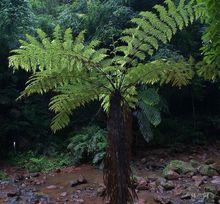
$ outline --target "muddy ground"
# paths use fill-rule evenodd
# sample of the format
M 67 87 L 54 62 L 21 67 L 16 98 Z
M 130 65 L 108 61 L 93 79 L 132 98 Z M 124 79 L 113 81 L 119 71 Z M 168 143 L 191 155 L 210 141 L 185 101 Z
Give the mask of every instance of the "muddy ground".
M 150 149 L 145 152 L 136 153 L 135 158 L 132 163 L 132 169 L 136 179 L 136 189 L 139 199 L 136 203 L 143 204 L 154 204 L 158 203 L 165 204 L 203 204 L 220 203 L 220 176 L 219 172 L 220 168 L 220 142 L 214 145 L 190 147 L 191 146 L 179 146 L 174 148 Z M 11 179 L 0 182 L 0 203 L 15 204 L 59 203 L 76 204 L 80 203 L 91 204 L 103 204 L 108 202 L 103 200 L 103 195 L 104 187 L 102 177 L 102 170 L 85 164 L 77 167 L 71 167 L 55 170 L 46 174 L 42 173 L 29 173 L 24 170 L 9 166 L 6 164 L 2 164 L 0 169 L 5 171 Z M 178 172 L 178 169 L 168 169 L 167 175 L 164 175 L 164 168 L 173 160 L 183 161 L 184 165 L 192 164 L 198 165 L 192 170 L 187 170 L 184 172 Z

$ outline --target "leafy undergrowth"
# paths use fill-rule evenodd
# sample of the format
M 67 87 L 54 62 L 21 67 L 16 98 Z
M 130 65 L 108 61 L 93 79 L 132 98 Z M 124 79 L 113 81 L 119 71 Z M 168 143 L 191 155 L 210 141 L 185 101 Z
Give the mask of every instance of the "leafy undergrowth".
M 101 164 L 103 160 L 105 155 L 105 151 L 107 144 L 106 136 L 107 134 L 106 130 L 100 128 L 100 127 L 93 125 L 94 126 L 89 126 L 85 128 L 84 128 L 79 132 L 75 134 L 71 135 L 67 149 L 70 151 L 75 163 L 78 163 L 89 162 L 93 165 L 97 165 Z
M 72 164 L 72 160 L 70 156 L 67 154 L 62 154 L 58 155 L 58 154 L 51 158 L 49 157 L 38 155 L 35 154 L 31 151 L 25 153 L 17 155 L 13 158 L 11 162 L 15 165 L 19 167 L 24 168 L 30 172 L 48 172 L 51 170 L 63 167 L 68 166 Z
M 0 180 L 3 180 L 8 178 L 7 174 L 3 171 L 0 171 Z
M 68 146 L 64 149 L 62 151 L 67 153 L 53 153 L 52 156 L 48 156 L 40 155 L 32 151 L 25 152 L 20 154 L 14 154 L 9 157 L 9 162 L 15 166 L 22 168 L 30 172 L 48 172 L 54 169 L 65 167 L 72 165 L 88 162 L 96 166 L 101 164 L 105 155 L 105 149 L 107 145 L 106 136 L 106 130 L 102 129 L 97 126 L 89 126 L 84 128 L 80 131 L 70 135 L 68 142 Z

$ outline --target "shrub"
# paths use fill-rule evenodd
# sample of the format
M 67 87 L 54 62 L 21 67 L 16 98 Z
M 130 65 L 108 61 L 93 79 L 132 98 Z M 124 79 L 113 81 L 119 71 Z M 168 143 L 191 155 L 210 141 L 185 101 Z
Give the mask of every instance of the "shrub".
M 101 129 L 97 126 L 90 126 L 85 128 L 80 132 L 75 134 L 71 137 L 70 142 L 67 148 L 71 153 L 73 156 L 76 163 L 84 161 L 88 161 L 92 160 L 92 164 L 96 165 L 101 163 L 105 155 L 105 151 L 107 144 L 106 135 L 106 131 L 102 129 Z
M 35 154 L 31 151 L 28 152 L 20 155 L 18 155 L 14 158 L 13 163 L 14 163 L 18 166 L 26 169 L 30 172 L 47 172 L 53 169 L 54 169 L 70 165 L 71 164 L 71 160 L 69 156 L 70 155 L 63 154 L 57 155 L 52 158 Z

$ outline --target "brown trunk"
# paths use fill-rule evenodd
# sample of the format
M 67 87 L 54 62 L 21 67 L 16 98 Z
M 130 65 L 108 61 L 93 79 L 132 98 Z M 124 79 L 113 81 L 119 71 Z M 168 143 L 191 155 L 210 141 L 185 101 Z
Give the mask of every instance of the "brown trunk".
M 108 144 L 104 166 L 104 182 L 106 186 L 106 197 L 110 200 L 110 204 L 122 204 L 133 203 L 133 197 L 135 193 L 132 187 L 131 177 L 131 171 L 129 161 L 128 153 L 128 149 L 126 144 L 125 133 L 125 128 L 123 110 L 121 106 L 121 102 L 122 98 L 119 92 L 115 92 L 111 97 L 110 101 L 110 105 L 108 123 Z
M 128 153 L 129 159 L 130 161 L 132 154 L 132 148 L 131 148 L 133 140 L 132 125 L 133 122 L 132 117 L 132 113 L 129 107 L 126 105 L 123 110 L 124 110 L 124 124 L 126 141 L 128 149 Z

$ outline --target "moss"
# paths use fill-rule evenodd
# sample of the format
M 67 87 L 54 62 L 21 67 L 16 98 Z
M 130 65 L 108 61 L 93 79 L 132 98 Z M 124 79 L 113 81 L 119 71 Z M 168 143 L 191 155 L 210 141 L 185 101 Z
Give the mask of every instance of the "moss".
M 163 174 L 166 175 L 167 175 L 167 173 L 171 170 L 172 170 L 180 174 L 184 174 L 190 172 L 194 172 L 195 170 L 190 163 L 187 163 L 183 161 L 178 160 L 174 160 L 172 161 L 167 165 L 163 171 Z
M 198 169 L 200 174 L 206 176 L 212 176 L 217 175 L 217 172 L 208 165 L 202 165 L 198 168 L 200 169 Z
M 200 162 L 199 162 L 195 160 L 190 160 L 190 164 L 193 168 L 197 168 L 201 165 Z

